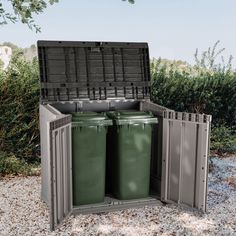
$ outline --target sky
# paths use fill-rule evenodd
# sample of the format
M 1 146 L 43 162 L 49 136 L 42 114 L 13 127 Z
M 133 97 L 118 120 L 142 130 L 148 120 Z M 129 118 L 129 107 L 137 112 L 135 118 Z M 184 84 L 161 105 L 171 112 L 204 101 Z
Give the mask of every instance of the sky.
M 200 52 L 212 46 L 218 40 L 220 40 L 219 48 L 226 48 L 223 54 L 226 60 L 231 55 L 234 57 L 233 64 L 236 68 L 236 0 L 137 0 L 134 5 L 118 0 L 60 0 L 59 3 L 49 7 L 41 14 L 35 17 L 35 21 L 41 28 L 41 33 L 36 33 L 30 30 L 27 26 L 20 23 L 0 26 L 0 43 L 9 41 L 21 47 L 28 47 L 32 44 L 35 44 L 39 39 L 44 40 L 96 41 L 114 41 L 149 42 L 150 57 L 160 57 L 169 59 L 182 60 L 190 63 L 194 63 L 194 54 L 197 47 Z

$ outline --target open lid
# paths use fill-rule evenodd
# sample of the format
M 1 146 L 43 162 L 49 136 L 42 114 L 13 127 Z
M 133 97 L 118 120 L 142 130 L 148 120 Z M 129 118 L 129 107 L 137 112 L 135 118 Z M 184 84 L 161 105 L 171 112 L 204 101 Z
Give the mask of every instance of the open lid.
M 150 74 L 148 43 L 130 43 L 108 42 L 81 42 L 59 41 L 38 41 L 38 49 L 40 72 L 41 94 L 41 102 L 44 103 L 59 101 L 94 100 L 103 100 L 116 98 L 121 99 L 146 99 L 150 98 Z

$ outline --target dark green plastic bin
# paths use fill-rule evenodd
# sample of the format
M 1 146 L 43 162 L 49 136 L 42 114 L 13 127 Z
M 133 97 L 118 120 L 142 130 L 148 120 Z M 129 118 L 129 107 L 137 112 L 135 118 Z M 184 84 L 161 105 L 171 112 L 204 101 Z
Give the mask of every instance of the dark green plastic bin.
M 113 120 L 113 126 L 109 127 L 109 131 L 108 138 L 109 136 L 108 161 L 108 165 L 107 169 L 108 175 L 107 181 L 113 196 L 118 199 L 123 200 L 135 199 L 148 197 L 149 193 L 150 171 L 151 150 L 152 126 L 157 123 L 157 119 L 150 113 L 135 111 L 121 111 L 119 112 L 107 112 L 107 116 Z
M 73 196 L 73 203 L 75 206 L 79 205 L 103 202 L 105 194 L 105 183 L 106 149 L 106 142 L 107 126 L 112 125 L 112 121 L 107 118 L 105 114 L 100 114 L 93 112 L 86 112 L 82 113 L 81 112 L 77 113 L 72 113 L 72 162 Z

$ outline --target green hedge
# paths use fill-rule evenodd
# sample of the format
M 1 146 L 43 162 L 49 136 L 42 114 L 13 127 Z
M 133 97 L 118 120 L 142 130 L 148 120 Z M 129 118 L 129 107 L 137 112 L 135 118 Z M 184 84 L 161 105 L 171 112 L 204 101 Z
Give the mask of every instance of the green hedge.
M 213 124 L 225 124 L 233 129 L 236 124 L 236 74 L 229 71 L 201 71 L 195 70 L 190 72 L 189 67 L 184 70 L 177 70 L 172 66 L 168 67 L 160 61 L 154 60 L 151 65 L 152 77 L 152 99 L 159 104 L 178 111 L 183 111 L 210 114 L 213 116 Z
M 161 105 L 168 107 L 177 111 L 199 112 L 213 115 L 213 121 L 215 125 L 218 124 L 230 127 L 230 129 L 218 128 L 214 134 L 215 147 L 222 148 L 222 142 L 223 138 L 220 142 L 217 137 L 227 133 L 227 140 L 231 140 L 228 134 L 233 131 L 236 124 L 236 78 L 235 73 L 230 72 L 225 72 L 197 71 L 190 67 L 179 70 L 180 66 L 178 64 L 177 69 L 172 66 L 169 67 L 165 65 L 160 66 L 160 61 L 156 60 L 151 63 L 152 81 L 152 99 Z M 39 153 L 40 155 L 38 118 L 39 94 L 38 69 L 38 63 L 36 59 L 31 62 L 26 61 L 21 57 L 15 56 L 12 61 L 9 70 L 6 72 L 0 71 L 0 149 L 4 155 L 20 159 L 29 163 L 40 162 Z M 2 159 L 0 165 L 8 166 L 9 162 L 2 164 L 4 159 L 2 154 Z M 229 144 L 223 144 L 224 146 Z
M 11 153 L 18 158 L 26 160 L 28 162 L 36 162 L 40 161 L 39 154 L 40 147 L 39 142 L 38 116 L 39 94 L 38 71 L 38 63 L 35 59 L 33 62 L 28 62 L 20 57 L 14 58 L 8 71 L 6 72 L 1 72 L 0 77 L 0 150 L 1 150 L 7 153 Z

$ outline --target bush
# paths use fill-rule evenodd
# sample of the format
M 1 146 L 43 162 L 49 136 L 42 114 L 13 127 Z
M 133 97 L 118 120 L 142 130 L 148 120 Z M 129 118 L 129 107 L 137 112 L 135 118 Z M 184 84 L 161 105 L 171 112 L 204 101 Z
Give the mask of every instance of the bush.
M 6 152 L 0 152 L 0 176 L 9 175 L 19 175 L 17 174 L 29 175 L 31 172 L 31 166 L 24 161 L 17 158 L 16 157 L 14 154 L 4 153 Z
M 231 129 L 223 125 L 221 125 L 212 128 L 211 137 L 211 150 L 217 151 L 219 153 L 223 153 L 227 152 L 228 153 L 232 153 L 236 152 L 236 136 Z
M 4 72 L 1 72 L 0 83 L 0 115 L 1 113 L 0 122 L 0 150 L 1 150 L 7 153 L 13 153 L 15 157 L 30 163 L 40 162 L 39 153 L 39 141 L 38 116 L 39 94 L 38 69 L 38 63 L 36 59 L 31 62 L 28 62 L 19 55 L 15 55 L 13 58 L 8 71 Z
M 196 68 L 185 65 L 184 69 L 180 70 L 175 68 L 173 64 L 168 66 L 160 60 L 153 60 L 151 64 L 152 78 L 152 99 L 159 104 L 178 111 L 192 112 L 210 114 L 213 116 L 213 124 L 222 124 L 226 123 L 232 129 L 236 124 L 236 74 L 230 71 L 213 71 Z

